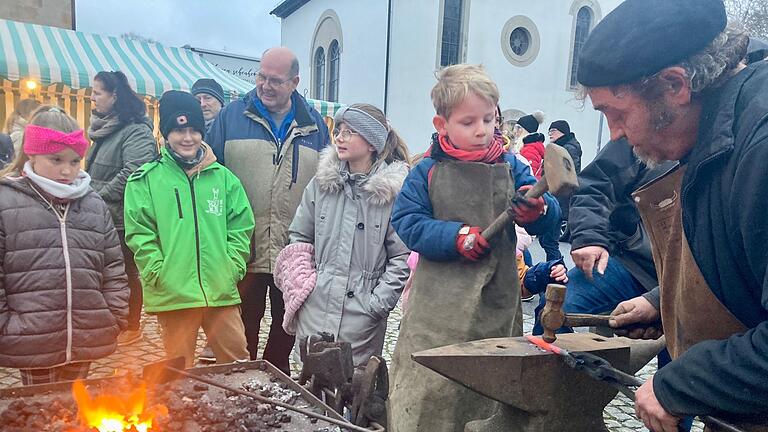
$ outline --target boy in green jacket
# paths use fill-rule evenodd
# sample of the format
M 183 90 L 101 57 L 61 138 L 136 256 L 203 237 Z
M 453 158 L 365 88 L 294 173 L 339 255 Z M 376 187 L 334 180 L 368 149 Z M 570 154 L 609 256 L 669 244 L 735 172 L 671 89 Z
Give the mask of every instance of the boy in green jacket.
M 125 193 L 126 242 L 135 255 L 143 286 L 145 311 L 156 315 L 161 328 L 166 355 L 170 358 L 184 356 L 187 368 L 193 366 L 198 331 L 202 325 L 219 364 L 249 359 L 239 306 L 241 302 L 236 284 L 245 273 L 254 223 L 253 213 L 241 183 L 228 169 L 219 164 L 210 148 L 203 142 L 204 120 L 200 105 L 190 93 L 168 90 L 160 100 L 160 130 L 167 143 L 156 160 L 145 164 L 130 176 Z

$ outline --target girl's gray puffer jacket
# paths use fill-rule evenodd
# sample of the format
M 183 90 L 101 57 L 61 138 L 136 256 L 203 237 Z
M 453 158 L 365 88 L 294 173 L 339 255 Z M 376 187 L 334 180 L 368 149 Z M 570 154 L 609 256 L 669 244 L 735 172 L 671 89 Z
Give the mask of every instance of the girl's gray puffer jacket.
M 346 163 L 339 160 L 334 147 L 327 147 L 321 154 L 317 173 L 306 188 L 300 205 L 289 229 L 291 243 L 303 242 L 314 244 L 317 269 L 316 286 L 297 313 L 296 341 L 319 332 L 331 333 L 340 341 L 351 343 L 355 365 L 365 364 L 372 355 L 381 355 L 389 312 L 396 306 L 409 275 L 407 259 L 410 252 L 400 239 L 390 224 L 391 208 L 408 172 L 407 164 L 396 161 L 389 165 L 383 162 L 375 165 L 369 174 L 349 174 Z
M 5 177 L 0 179 L 0 366 L 26 369 L 54 367 L 72 362 L 96 360 L 112 353 L 116 348 L 116 337 L 126 325 L 129 293 L 120 244 L 107 206 L 99 195 L 91 190 L 84 196 L 68 203 L 61 218 L 29 179 Z

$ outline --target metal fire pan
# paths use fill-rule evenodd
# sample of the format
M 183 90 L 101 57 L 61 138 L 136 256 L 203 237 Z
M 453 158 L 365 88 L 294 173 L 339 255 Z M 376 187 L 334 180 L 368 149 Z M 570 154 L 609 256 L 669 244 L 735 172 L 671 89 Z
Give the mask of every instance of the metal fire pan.
M 189 373 L 208 377 L 228 386 L 240 387 L 244 382 L 254 379 L 260 383 L 279 382 L 300 395 L 293 405 L 305 408 L 338 420 L 343 420 L 342 416 L 337 413 L 311 393 L 264 359 L 246 362 L 206 366 L 187 369 Z M 14 400 L 23 399 L 45 403 L 55 399 L 72 400 L 72 381 L 58 383 L 24 386 L 0 389 L 0 412 L 4 411 Z M 107 388 L 122 377 L 116 377 L 97 378 L 84 380 L 85 385 L 89 388 Z M 305 429 L 299 429 L 301 422 L 294 421 L 289 429 L 313 431 L 327 427 L 329 431 L 339 430 L 337 427 L 320 420 Z M 207 391 L 212 399 L 223 397 L 224 391 L 210 387 Z M 292 413 L 293 417 L 305 419 L 309 422 L 305 416 L 297 413 Z M 192 381 L 187 378 L 182 378 L 178 381 Z

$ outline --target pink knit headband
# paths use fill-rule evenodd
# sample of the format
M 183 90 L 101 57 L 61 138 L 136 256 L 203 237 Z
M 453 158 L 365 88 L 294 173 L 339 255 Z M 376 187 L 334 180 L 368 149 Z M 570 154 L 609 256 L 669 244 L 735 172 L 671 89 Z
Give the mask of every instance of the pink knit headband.
M 75 151 L 80 157 L 84 157 L 89 144 L 85 137 L 82 129 L 67 133 L 35 125 L 27 125 L 24 130 L 23 147 L 24 152 L 28 155 L 53 154 L 69 148 Z

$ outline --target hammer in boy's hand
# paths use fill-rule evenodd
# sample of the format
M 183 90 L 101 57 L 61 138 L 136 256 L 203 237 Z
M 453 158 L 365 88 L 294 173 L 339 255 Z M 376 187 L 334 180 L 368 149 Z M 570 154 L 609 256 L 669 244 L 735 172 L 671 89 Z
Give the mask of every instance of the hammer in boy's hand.
M 571 156 L 562 146 L 551 144 L 546 147 L 543 161 L 544 175 L 535 185 L 520 188 L 517 195 L 512 199 L 513 203 L 517 202 L 517 206 L 525 206 L 531 198 L 540 198 L 548 191 L 556 195 L 566 196 L 573 192 L 578 186 L 578 179 Z M 510 207 L 493 221 L 481 234 L 485 240 L 489 240 L 499 234 L 510 221 L 515 219 L 515 215 L 517 211 L 514 207 Z M 526 192 L 522 196 L 522 191 Z

